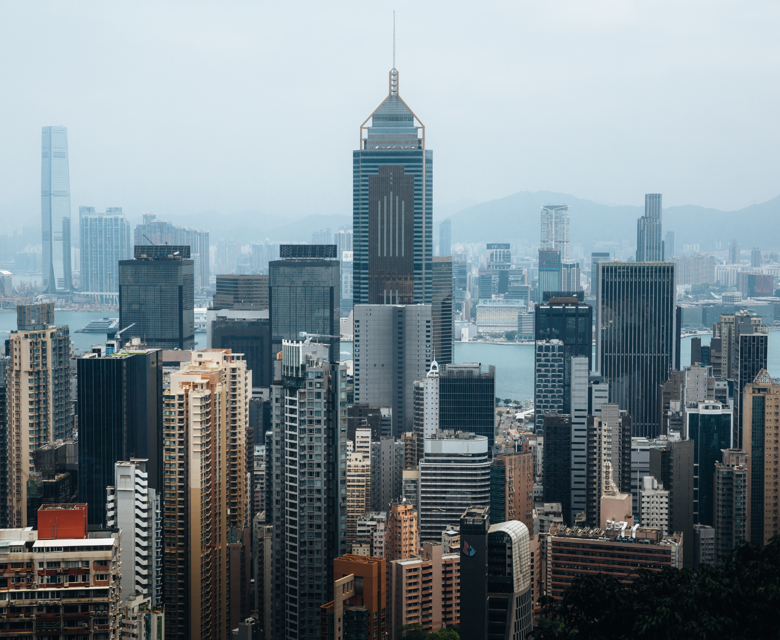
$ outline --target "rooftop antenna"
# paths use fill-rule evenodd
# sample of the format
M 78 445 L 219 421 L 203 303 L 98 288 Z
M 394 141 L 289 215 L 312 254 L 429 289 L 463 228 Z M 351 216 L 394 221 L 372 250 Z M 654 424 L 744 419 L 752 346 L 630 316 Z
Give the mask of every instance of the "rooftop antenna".
M 393 67 L 390 73 L 390 95 L 398 95 L 398 74 L 397 70 L 395 66 L 395 9 L 393 12 Z
M 397 68 L 396 67 L 395 60 L 395 9 L 393 12 L 393 69 Z

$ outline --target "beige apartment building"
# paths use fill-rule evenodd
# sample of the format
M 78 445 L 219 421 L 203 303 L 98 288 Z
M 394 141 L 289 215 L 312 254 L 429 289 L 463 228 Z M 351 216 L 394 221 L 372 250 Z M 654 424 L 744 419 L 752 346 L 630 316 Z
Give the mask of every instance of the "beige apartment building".
M 391 506 L 386 529 L 384 556 L 388 562 L 407 558 L 419 552 L 419 533 L 417 519 L 417 513 L 411 504 L 407 502 L 394 502 Z
M 27 500 L 27 486 L 30 474 L 35 472 L 33 450 L 59 439 L 70 438 L 73 426 L 73 419 L 70 392 L 70 341 L 68 328 L 54 326 L 54 303 L 17 306 L 17 330 L 10 332 L 7 371 L 7 457 L 8 479 L 7 496 L 8 528 L 28 527 Z
M 371 511 L 371 467 L 370 456 L 361 451 L 349 453 L 347 463 L 347 545 L 351 544 L 356 540 L 358 518 Z
M 165 604 L 166 639 L 199 640 L 228 637 L 230 630 L 230 532 L 247 526 L 247 502 L 245 436 L 252 377 L 241 354 L 232 354 L 230 349 L 210 349 L 192 352 L 190 362 L 182 364 L 180 371 L 173 373 L 164 398 L 164 486 L 163 509 L 164 533 L 163 599 Z M 240 571 L 240 567 L 232 567 L 233 572 Z

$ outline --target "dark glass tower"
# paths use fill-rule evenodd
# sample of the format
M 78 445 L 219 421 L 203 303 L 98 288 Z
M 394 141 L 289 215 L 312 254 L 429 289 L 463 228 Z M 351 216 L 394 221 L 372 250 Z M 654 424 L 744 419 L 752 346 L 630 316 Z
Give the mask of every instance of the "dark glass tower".
M 134 259 L 119 261 L 119 303 L 120 325 L 123 341 L 132 338 L 140 338 L 144 344 L 155 348 L 189 350 L 194 348 L 194 261 L 189 259 L 191 247 L 171 245 L 135 245 L 134 250 Z
M 446 365 L 439 375 L 439 430 L 471 432 L 488 438 L 488 454 L 492 456 L 495 427 L 495 367 L 491 365 L 483 368 L 480 364 L 474 363 Z
M 390 73 L 389 95 L 361 126 L 360 149 L 353 152 L 353 229 L 354 233 L 353 304 L 432 304 L 432 151 L 425 149 L 425 127 L 398 94 L 398 72 L 394 68 Z
M 301 340 L 300 331 L 323 336 L 315 341 L 329 346 L 329 361 L 334 362 L 340 361 L 340 342 L 338 337 L 328 337 L 340 335 L 340 264 L 336 257 L 336 245 L 280 245 L 281 260 L 269 262 L 269 308 L 272 341 L 271 360 L 275 360 L 278 352 L 282 351 L 282 340 Z
M 599 263 L 600 275 L 599 299 L 597 303 L 597 356 L 600 372 L 609 385 L 610 402 L 616 403 L 631 416 L 634 436 L 653 438 L 659 435 L 660 389 L 677 360 L 679 327 L 675 304 L 676 297 L 674 264 L 670 263 L 641 264 L 610 262 Z
M 234 353 L 242 353 L 247 364 L 247 368 L 252 374 L 252 388 L 264 388 L 270 386 L 273 382 L 270 320 L 266 318 L 238 318 L 217 316 L 211 323 L 211 342 L 210 347 L 216 349 L 229 348 Z
M 735 318 L 734 329 L 734 345 L 733 362 L 735 371 L 734 406 L 734 427 L 733 447 L 742 449 L 743 443 L 743 425 L 744 421 L 743 406 L 743 395 L 746 385 L 752 383 L 761 370 L 768 368 L 768 337 L 767 328 L 761 324 L 761 318 L 756 316 L 737 314 Z
M 664 258 L 664 253 L 662 237 L 662 194 L 645 194 L 645 213 L 637 222 L 637 241 L 636 262 L 661 262 Z
M 552 291 L 561 291 L 561 251 L 554 249 L 540 249 L 538 261 L 538 280 L 537 284 L 538 302 L 541 303 L 544 301 L 544 293 Z
M 90 353 L 77 360 L 78 394 L 78 415 L 79 501 L 89 504 L 88 515 L 90 524 L 105 526 L 106 487 L 114 484 L 114 464 L 118 461 L 128 461 L 132 458 L 148 459 L 149 486 L 159 492 L 162 487 L 162 383 L 163 371 L 161 351 L 156 349 L 135 349 L 131 352 L 120 352 L 103 357 Z
M 571 462 L 572 420 L 570 415 L 551 414 L 544 415 L 543 482 L 543 502 L 548 503 L 561 503 L 563 518 L 568 518 L 571 511 Z M 573 522 L 567 522 L 568 526 L 573 526 Z
M 434 257 L 432 265 L 433 270 L 432 285 L 432 312 L 434 359 L 441 365 L 452 363 L 453 341 L 453 286 L 452 257 Z

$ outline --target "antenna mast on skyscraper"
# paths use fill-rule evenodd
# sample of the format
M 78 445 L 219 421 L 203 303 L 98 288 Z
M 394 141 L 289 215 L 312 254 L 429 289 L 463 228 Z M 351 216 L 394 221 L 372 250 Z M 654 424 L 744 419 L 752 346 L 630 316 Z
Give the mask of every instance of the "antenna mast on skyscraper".
M 395 9 L 393 12 L 393 67 L 390 73 L 389 82 L 389 95 L 398 95 L 398 74 L 397 70 L 395 66 Z
M 393 12 L 393 69 L 397 68 L 396 67 L 395 52 L 395 9 Z

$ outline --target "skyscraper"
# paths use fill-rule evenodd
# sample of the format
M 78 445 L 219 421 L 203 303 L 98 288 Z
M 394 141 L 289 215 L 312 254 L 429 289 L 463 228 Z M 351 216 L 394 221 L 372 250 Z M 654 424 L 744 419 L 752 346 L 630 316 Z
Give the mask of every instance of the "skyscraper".
M 88 213 L 80 216 L 80 291 L 92 293 L 111 293 L 118 294 L 119 286 L 118 266 L 120 260 L 128 260 L 132 257 L 130 228 L 121 208 L 108 208 L 105 213 Z
M 432 264 L 432 304 L 433 342 L 434 356 L 439 364 L 444 365 L 452 363 L 453 339 L 453 288 L 452 257 L 434 257 Z
M 240 563 L 231 562 L 230 541 L 247 523 L 247 488 L 244 446 L 250 388 L 249 375 L 241 355 L 224 350 L 192 351 L 190 362 L 170 376 L 170 386 L 164 393 L 164 449 L 166 468 L 163 491 L 165 637 L 173 639 L 203 640 L 228 637 L 234 607 L 240 605 L 229 597 L 231 582 L 241 570 Z
M 346 537 L 347 511 L 345 500 L 347 493 L 346 465 L 347 449 L 346 424 L 346 395 L 341 385 L 346 383 L 347 367 L 329 360 L 329 345 L 284 340 L 283 344 L 280 377 L 271 388 L 274 410 L 272 417 L 272 472 L 271 476 L 273 536 L 273 637 L 288 640 L 319 640 L 319 607 L 333 599 L 333 560 L 347 553 Z
M 669 373 L 677 364 L 679 327 L 675 305 L 676 297 L 674 264 L 668 263 L 639 264 L 611 262 L 599 264 L 601 280 L 597 308 L 597 360 L 602 375 L 609 384 L 611 402 L 616 403 L 632 417 L 633 435 L 653 438 L 659 434 L 660 390 Z
M 535 430 L 540 434 L 544 427 L 544 417 L 549 413 L 563 413 L 566 388 L 565 381 L 565 369 L 566 365 L 565 348 L 561 340 L 555 339 L 551 340 L 538 340 L 535 344 L 534 395 Z
M 477 363 L 463 363 L 446 365 L 439 373 L 439 430 L 452 432 L 460 431 L 473 433 L 487 438 L 488 446 L 488 455 L 492 456 L 495 431 L 495 367 L 491 365 L 483 366 Z
M 66 292 L 72 290 L 71 263 L 71 219 L 67 128 L 59 126 L 47 126 L 42 129 L 41 215 L 42 223 L 42 290 L 49 293 Z
M 572 429 L 572 423 L 571 416 L 554 413 L 547 413 L 543 419 L 544 438 L 543 457 L 543 502 L 548 503 L 560 503 L 563 516 L 565 521 L 569 519 L 571 511 Z
M 741 248 L 740 243 L 735 240 L 732 240 L 729 245 L 729 264 L 739 264 L 741 261 Z
M 329 345 L 328 359 L 333 363 L 340 361 L 340 264 L 336 257 L 336 245 L 280 245 L 280 260 L 269 262 L 270 311 L 272 338 L 272 360 L 282 350 L 282 340 L 300 340 L 300 331 L 319 335 L 318 342 Z
M 675 250 L 675 235 L 674 231 L 668 230 L 665 235 L 664 246 L 664 257 L 667 258 L 676 255 Z
M 451 256 L 452 254 L 451 250 L 452 246 L 451 239 L 451 219 L 448 218 L 442 221 L 439 225 L 439 257 Z
M 505 522 L 511 520 L 518 520 L 533 531 L 533 454 L 528 451 L 497 455 L 492 462 L 491 469 L 491 481 L 490 512 L 495 522 Z
M 392 407 L 393 437 L 413 430 L 414 406 L 414 381 L 425 378 L 432 361 L 432 332 L 431 305 L 377 305 L 357 305 L 354 310 L 354 393 L 355 403 L 366 404 L 371 407 Z
M 414 465 L 416 469 L 417 463 L 424 458 L 424 442 L 426 438 L 433 437 L 439 429 L 439 415 L 440 411 L 439 400 L 439 369 L 435 361 L 425 378 L 414 382 L 413 393 L 414 408 L 413 427 L 416 444 L 416 460 Z
M 123 339 L 138 338 L 149 347 L 186 350 L 194 348 L 194 262 L 189 259 L 191 249 L 187 246 L 163 245 L 134 246 L 134 259 L 119 261 L 119 304 L 120 328 Z
M 17 306 L 17 330 L 10 333 L 6 349 L 9 356 L 6 373 L 7 441 L 7 463 L 8 479 L 6 499 L 8 507 L 8 527 L 28 527 L 27 491 L 29 475 L 35 471 L 34 450 L 57 439 L 70 438 L 73 428 L 73 417 L 70 393 L 70 343 L 68 327 L 54 325 L 54 303 Z
M 768 328 L 763 326 L 761 318 L 751 314 L 737 313 L 734 317 L 734 335 L 732 360 L 734 381 L 733 403 L 734 407 L 734 428 L 733 447 L 738 448 L 743 448 L 743 424 L 745 420 L 745 415 L 742 409 L 744 391 L 747 385 L 755 380 L 757 375 L 768 367 Z
M 645 194 L 645 214 L 637 221 L 637 241 L 636 262 L 661 262 L 664 258 L 664 252 L 662 238 L 662 194 Z
M 748 457 L 750 487 L 749 492 L 749 525 L 748 530 L 751 542 L 758 544 L 767 544 L 772 537 L 780 534 L 780 491 L 776 478 L 780 472 L 780 463 L 777 456 L 777 442 L 780 437 L 780 427 L 778 417 L 780 410 L 780 384 L 776 384 L 766 370 L 761 370 L 752 383 L 746 385 L 743 394 L 743 449 Z
M 177 225 L 157 219 L 156 213 L 143 213 L 143 224 L 135 226 L 133 244 L 137 246 L 148 245 L 163 245 L 186 246 L 190 248 L 189 256 L 194 262 L 194 290 L 200 292 L 209 287 L 210 269 L 210 237 L 208 231 Z
M 538 281 L 537 285 L 538 301 L 541 304 L 544 300 L 544 293 L 554 291 L 561 291 L 561 254 L 560 250 L 554 249 L 540 249 L 538 261 Z
M 162 355 L 160 350 L 132 346 L 130 350 L 103 356 L 93 353 L 86 354 L 77 360 L 79 449 L 79 500 L 89 505 L 88 517 L 91 525 L 106 526 L 105 487 L 115 483 L 115 463 L 135 458 L 147 460 L 145 467 L 150 487 L 161 493 L 163 472 L 162 402 L 163 386 Z
M 750 484 L 748 455 L 744 451 L 736 449 L 727 449 L 722 451 L 723 461 L 715 463 L 714 512 L 715 546 L 715 560 L 719 561 L 728 556 L 740 543 L 749 539 L 750 505 L 749 492 Z
M 599 272 L 598 263 L 608 261 L 610 260 L 610 254 L 607 252 L 595 252 L 591 254 L 590 288 L 590 294 L 598 300 L 599 294 L 598 295 L 599 287 Z
M 353 152 L 353 160 L 354 304 L 432 304 L 432 175 L 433 153 L 425 148 L 425 127 L 399 95 L 398 72 L 394 67 L 390 72 L 388 96 L 360 127 L 360 149 Z
M 216 290 L 213 297 L 213 309 L 258 310 L 269 309 L 269 276 L 254 274 L 247 275 L 225 274 L 218 274 L 216 278 Z
M 542 207 L 541 214 L 541 249 L 554 249 L 559 251 L 561 260 L 569 260 L 570 256 L 570 219 L 567 205 L 547 205 Z

